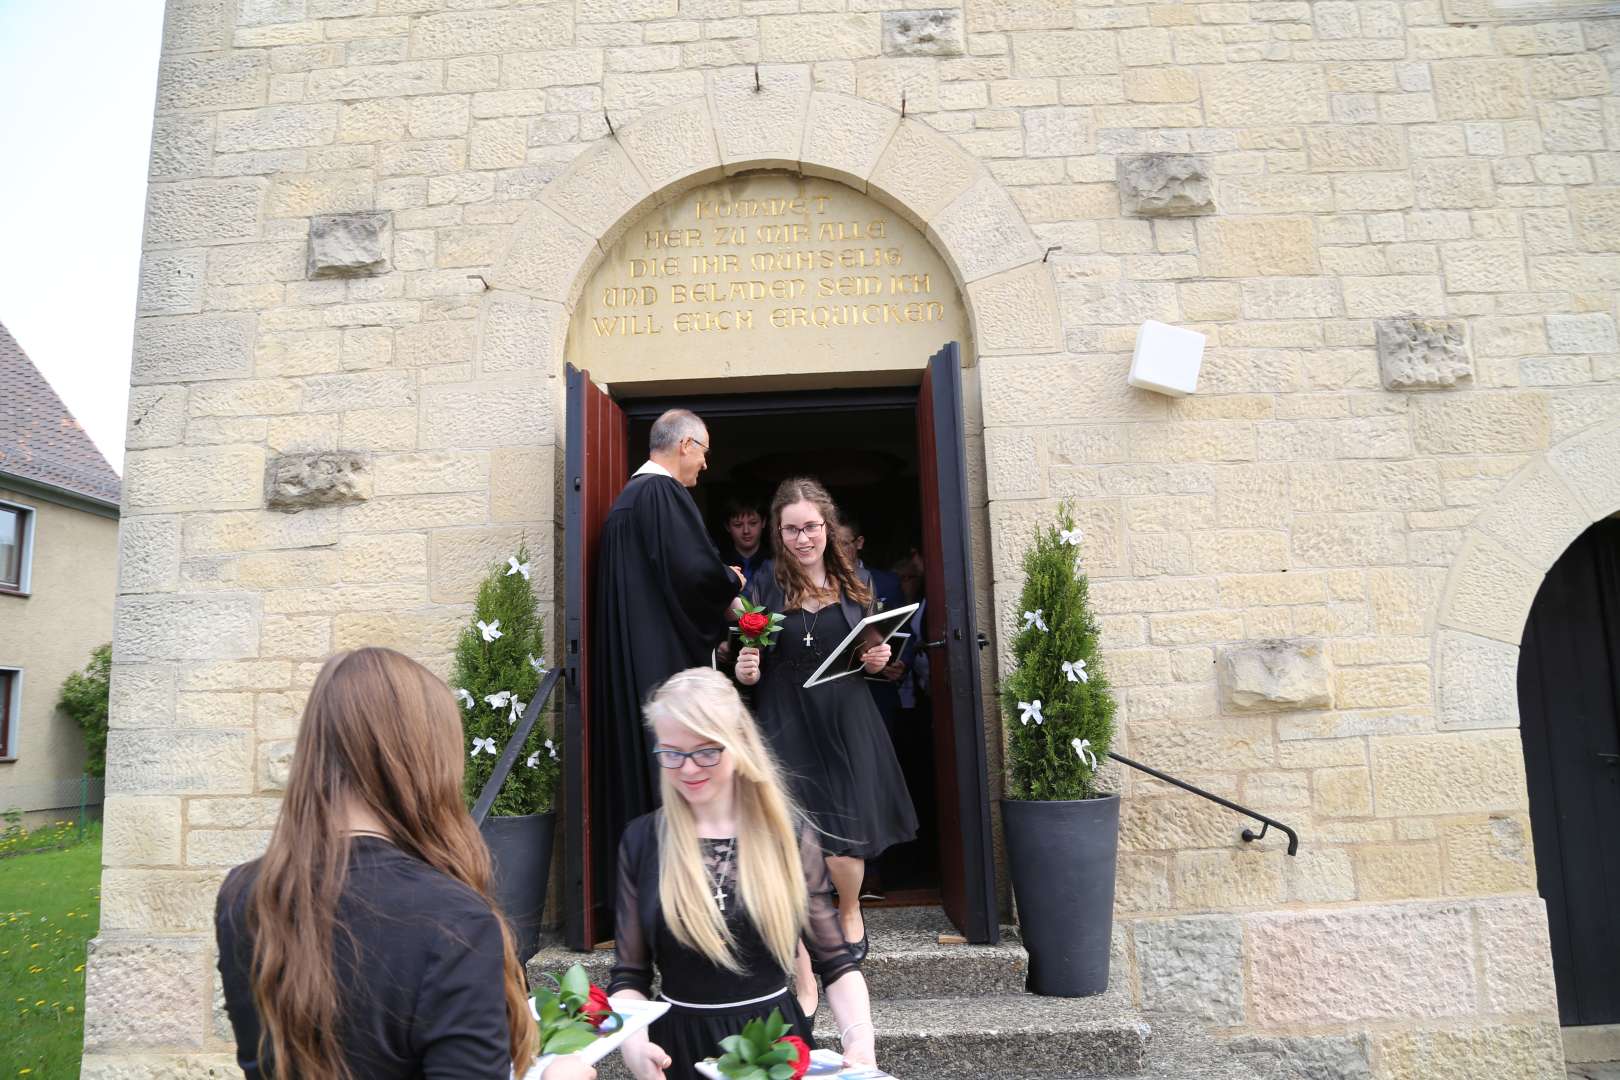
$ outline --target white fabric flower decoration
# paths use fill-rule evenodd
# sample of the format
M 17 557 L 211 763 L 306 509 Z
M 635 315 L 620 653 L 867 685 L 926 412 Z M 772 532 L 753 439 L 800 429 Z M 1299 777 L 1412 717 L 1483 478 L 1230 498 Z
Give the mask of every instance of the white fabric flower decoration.
M 1069 682 L 1089 682 L 1089 674 L 1085 671 L 1086 663 L 1084 659 L 1072 661 L 1063 661 L 1062 669 Z
M 1045 633 L 1049 629 L 1043 618 L 1043 609 L 1036 609 L 1032 611 L 1027 610 L 1023 612 L 1024 623 L 1021 629 L 1027 630 L 1034 626 Z
M 544 675 L 545 671 L 544 662 L 544 657 L 536 658 L 533 654 L 529 654 L 527 660 L 532 669 L 539 675 Z
M 472 757 L 476 757 L 482 752 L 486 752 L 491 756 L 497 756 L 497 751 L 495 741 L 492 737 L 475 737 L 470 755 Z
M 512 693 L 504 690 L 497 693 L 486 695 L 484 700 L 489 707 L 496 710 L 507 707 Z
M 469 709 L 476 708 L 476 700 L 470 692 L 464 688 L 457 687 L 454 691 L 456 698 Z
M 513 574 L 521 574 L 525 581 L 530 580 L 531 562 L 518 563 L 516 556 L 509 556 L 508 563 L 508 568 L 504 576 L 510 576 Z
M 501 620 L 497 619 L 492 622 L 487 623 L 481 620 L 477 620 L 477 626 L 485 642 L 491 642 L 503 636 L 499 628 Z
M 1071 744 L 1074 748 L 1079 758 L 1093 770 L 1098 769 L 1098 760 L 1095 754 L 1089 749 L 1090 745 L 1089 739 L 1076 738 L 1071 740 Z
M 509 725 L 515 724 L 522 716 L 526 703 L 513 696 L 510 703 L 510 710 L 508 718 Z
M 548 750 L 551 758 L 556 759 L 559 757 L 556 747 L 552 739 L 548 738 L 543 743 Z
M 1044 725 L 1044 718 L 1042 714 L 1042 702 L 1039 698 L 1032 702 L 1018 701 L 1018 707 L 1021 713 L 1020 720 L 1025 727 L 1032 721 L 1039 725 Z
M 1078 547 L 1083 539 L 1083 531 L 1078 527 L 1071 529 L 1064 529 L 1060 530 L 1060 542 L 1067 545 Z
M 533 769 L 538 768 L 539 751 L 530 753 L 526 760 L 526 767 Z

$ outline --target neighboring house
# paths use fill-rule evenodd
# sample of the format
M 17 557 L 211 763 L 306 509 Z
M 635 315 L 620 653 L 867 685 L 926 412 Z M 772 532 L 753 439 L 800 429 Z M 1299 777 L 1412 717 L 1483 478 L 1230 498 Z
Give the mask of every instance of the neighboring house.
M 56 705 L 63 679 L 86 664 L 94 648 L 111 640 L 116 577 L 120 479 L 9 332 L 0 325 L 0 810 L 15 808 L 30 812 L 78 806 L 85 745 L 76 724 Z M 100 803 L 100 780 L 92 781 L 92 800 Z

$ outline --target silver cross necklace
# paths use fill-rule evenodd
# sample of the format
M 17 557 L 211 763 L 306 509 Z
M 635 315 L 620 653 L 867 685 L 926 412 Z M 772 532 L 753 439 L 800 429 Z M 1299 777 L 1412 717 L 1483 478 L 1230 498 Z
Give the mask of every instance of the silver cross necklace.
M 706 863 L 705 869 L 714 888 L 713 896 L 722 914 L 726 912 L 726 901 L 728 896 L 723 887 L 731 864 L 735 855 L 735 838 L 730 838 L 725 841 L 726 847 L 722 860 L 715 871 L 710 871 Z

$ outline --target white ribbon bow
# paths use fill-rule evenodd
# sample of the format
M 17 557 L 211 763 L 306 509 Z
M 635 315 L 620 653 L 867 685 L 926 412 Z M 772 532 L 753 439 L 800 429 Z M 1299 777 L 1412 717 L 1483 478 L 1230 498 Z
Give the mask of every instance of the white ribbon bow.
M 530 574 L 531 564 L 527 562 L 519 563 L 515 556 L 509 556 L 508 563 L 508 568 L 504 576 L 510 576 L 515 573 L 520 574 L 526 581 L 530 579 Z
M 513 696 L 510 703 L 510 710 L 508 718 L 509 725 L 515 724 L 521 717 L 527 704 Z
M 534 769 L 538 767 L 539 752 L 537 751 L 531 753 L 526 760 L 526 766 L 531 769 Z
M 534 671 L 538 674 L 543 675 L 545 671 L 544 662 L 544 657 L 536 658 L 531 652 L 527 658 L 529 664 Z
M 1083 537 L 1083 531 L 1078 527 L 1071 529 L 1064 529 L 1060 530 L 1060 539 L 1061 543 L 1073 546 L 1079 546 Z
M 1034 626 L 1044 632 L 1049 631 L 1043 617 L 1043 609 L 1036 609 L 1032 611 L 1027 610 L 1023 612 L 1024 625 L 1021 630 L 1027 630 Z
M 1018 701 L 1018 707 L 1021 712 L 1020 721 L 1025 727 L 1032 720 L 1038 725 L 1044 725 L 1044 718 L 1042 714 L 1042 701 L 1037 699 L 1032 702 Z
M 497 751 L 495 741 L 492 737 L 485 738 L 481 737 L 475 737 L 473 741 L 473 745 L 470 756 L 475 757 L 481 752 L 486 752 L 491 756 L 497 756 Z
M 467 708 L 471 709 L 476 707 L 476 700 L 470 692 L 464 688 L 457 687 L 454 692 L 457 699 L 464 704 Z
M 559 755 L 552 739 L 548 738 L 544 742 L 545 747 L 550 751 L 550 758 L 557 759 Z
M 499 628 L 500 620 L 496 619 L 492 622 L 487 623 L 479 619 L 476 624 L 485 642 L 491 642 L 503 636 Z
M 507 706 L 511 697 L 511 691 L 503 691 L 485 696 L 485 702 L 493 709 L 498 710 Z
M 1089 748 L 1091 742 L 1087 739 L 1076 738 L 1070 741 L 1079 758 L 1093 770 L 1098 769 L 1098 761 L 1096 756 Z
M 1089 676 L 1085 669 L 1086 661 L 1082 659 L 1074 661 L 1063 661 L 1062 668 L 1069 682 L 1089 682 Z

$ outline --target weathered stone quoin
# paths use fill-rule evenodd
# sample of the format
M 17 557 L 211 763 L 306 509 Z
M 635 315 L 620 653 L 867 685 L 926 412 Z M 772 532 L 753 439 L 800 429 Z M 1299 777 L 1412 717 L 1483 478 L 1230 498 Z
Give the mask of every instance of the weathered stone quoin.
M 466 6 L 436 0 L 169 0 L 134 351 L 109 767 L 102 927 L 87 967 L 86 1078 L 198 1076 L 233 1064 L 212 973 L 212 897 L 227 867 L 261 851 L 275 817 L 300 708 L 322 657 L 335 649 L 386 643 L 444 671 L 484 567 L 526 540 L 540 568 L 560 549 L 561 364 L 584 351 L 580 322 L 645 222 L 691 214 L 693 192 L 788 185 L 846 200 L 950 276 L 930 281 L 943 323 L 964 319 L 965 428 L 980 625 L 1003 647 L 1025 539 L 1062 498 L 1075 500 L 1128 752 L 1299 825 L 1301 856 L 1236 838 L 1243 822 L 1207 804 L 1125 776 L 1118 909 L 1126 946 L 1119 973 L 1143 1006 L 1194 1014 L 1219 1034 L 1351 1076 L 1563 1076 L 1544 908 L 1538 898 L 1515 694 L 1519 634 L 1543 573 L 1589 523 L 1620 510 L 1620 399 L 1613 316 L 1620 275 L 1620 184 L 1611 82 L 1612 20 L 1384 0 L 1092 7 L 1048 0 L 914 11 L 808 10 L 777 0 L 594 0 Z M 1175 401 L 1125 385 L 1136 327 L 1148 317 L 1208 334 L 1198 393 Z M 1153 217 L 1122 209 L 1122 157 L 1188 154 L 1203 205 Z M 837 363 L 796 354 L 763 297 L 769 330 L 726 373 L 840 386 Z M 355 465 L 308 478 L 345 486 L 340 500 L 287 513 L 270 507 L 266 482 L 292 454 Z M 614 386 L 634 384 L 657 348 L 641 338 L 589 365 Z M 387 219 L 337 252 L 316 249 L 314 219 L 356 213 Z M 1381 339 L 1379 319 L 1464 324 L 1470 378 L 1456 369 L 1449 330 Z M 1416 344 L 1439 373 L 1397 387 L 1380 356 Z M 549 627 L 559 626 L 557 581 L 535 574 Z M 888 378 L 925 360 L 908 348 L 886 356 Z

